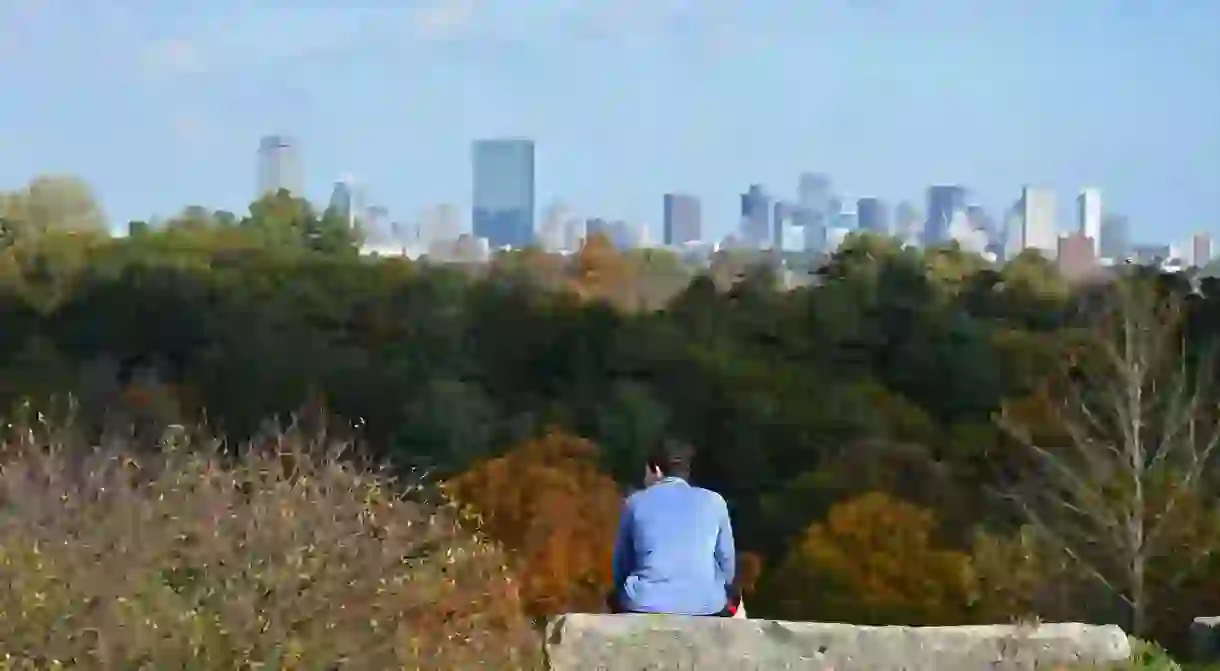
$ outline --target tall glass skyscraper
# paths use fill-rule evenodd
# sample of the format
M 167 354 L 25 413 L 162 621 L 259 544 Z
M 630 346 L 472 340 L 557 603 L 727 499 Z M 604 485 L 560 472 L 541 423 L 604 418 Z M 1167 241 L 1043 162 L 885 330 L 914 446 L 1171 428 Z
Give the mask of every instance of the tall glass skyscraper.
M 924 229 L 923 244 L 927 246 L 933 246 L 945 243 L 950 239 L 949 230 L 950 224 L 959 213 L 965 211 L 966 203 L 966 192 L 964 187 L 957 185 L 938 185 L 930 187 L 927 191 L 927 205 L 926 214 L 927 218 Z
M 472 228 L 475 236 L 487 239 L 492 247 L 510 246 L 516 248 L 528 246 L 534 242 L 535 194 L 535 146 L 531 139 L 495 139 L 475 142 L 472 150 L 473 172 L 473 193 Z
M 859 230 L 879 234 L 887 235 L 891 234 L 888 212 L 884 202 L 874 197 L 865 197 L 857 200 L 857 222 Z
M 303 179 L 301 161 L 298 148 L 292 138 L 282 135 L 271 135 L 261 138 L 258 153 L 258 196 L 277 193 L 281 188 L 287 190 L 295 196 L 303 197 Z

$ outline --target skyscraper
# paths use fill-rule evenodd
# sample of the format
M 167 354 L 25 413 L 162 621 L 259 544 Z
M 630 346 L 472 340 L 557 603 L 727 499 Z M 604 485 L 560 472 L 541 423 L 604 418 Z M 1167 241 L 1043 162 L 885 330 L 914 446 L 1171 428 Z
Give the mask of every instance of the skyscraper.
M 268 194 L 273 194 L 282 189 L 288 190 L 295 196 L 303 196 L 303 179 L 301 162 L 298 149 L 292 138 L 282 135 L 269 135 L 261 138 L 258 153 L 258 197 Z
M 772 249 L 780 250 L 784 248 L 785 230 L 796 225 L 796 214 L 798 210 L 798 206 L 788 201 L 780 200 L 774 203 L 771 224 L 770 245 Z
M 1206 265 L 1211 261 L 1212 255 L 1212 240 L 1210 234 L 1203 232 L 1195 234 L 1192 238 L 1191 244 L 1192 248 L 1191 261 L 1194 266 L 1198 267 L 1202 267 Z
M 474 235 L 488 240 L 492 247 L 510 246 L 518 249 L 529 245 L 534 241 L 535 191 L 535 147 L 533 141 L 526 139 L 494 139 L 474 142 L 472 151 L 473 173 L 473 193 L 472 226 Z
M 1101 246 L 1102 204 L 1100 190 L 1096 188 L 1084 188 L 1077 198 L 1077 216 L 1078 232 L 1093 240 L 1095 255 L 1100 256 Z
M 702 238 L 701 225 L 701 204 L 698 198 L 689 194 L 670 193 L 663 196 L 663 245 L 682 245 L 692 242 L 697 242 Z
M 364 195 L 363 190 L 352 178 L 346 177 L 335 183 L 328 206 L 330 209 L 347 221 L 349 226 L 354 227 L 358 218 L 364 214 Z
M 1040 186 L 1027 186 L 1022 189 L 1020 204 L 1024 242 L 1024 247 L 1037 249 L 1048 258 L 1054 258 L 1058 252 L 1058 231 L 1056 215 L 1056 195 L 1052 188 Z
M 1132 252 L 1128 219 L 1124 216 L 1116 214 L 1103 214 L 1100 228 L 1101 246 L 1101 256 L 1117 263 L 1126 261 Z
M 830 177 L 824 174 L 806 172 L 799 175 L 797 189 L 797 211 L 795 215 L 795 225 L 802 227 L 805 231 L 806 249 L 821 252 L 825 246 L 827 228 L 832 225 L 831 216 L 838 214 L 840 207 L 835 201 Z
M 927 188 L 927 199 L 926 220 L 924 229 L 923 242 L 924 246 L 933 246 L 943 244 L 949 240 L 949 227 L 957 213 L 965 210 L 966 191 L 964 187 L 957 185 L 938 185 Z
M 856 208 L 857 214 L 857 226 L 860 231 L 887 235 L 891 233 L 888 215 L 888 211 L 885 205 L 880 199 L 873 197 L 865 197 L 857 200 Z
M 752 248 L 759 248 L 769 243 L 771 236 L 770 216 L 771 200 L 760 185 L 755 184 L 750 186 L 747 192 L 741 195 L 741 231 L 743 243 Z

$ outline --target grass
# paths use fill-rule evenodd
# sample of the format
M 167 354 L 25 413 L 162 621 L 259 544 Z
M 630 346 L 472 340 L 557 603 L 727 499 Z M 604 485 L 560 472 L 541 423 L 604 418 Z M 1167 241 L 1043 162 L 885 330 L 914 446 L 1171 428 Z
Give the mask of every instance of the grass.
M 515 586 L 498 548 L 466 530 L 452 506 L 407 500 L 403 487 L 380 470 L 361 469 L 338 457 L 343 446 L 291 432 L 228 458 L 213 443 L 168 445 L 156 453 L 139 453 L 122 445 L 83 448 L 65 432 L 38 426 L 10 430 L 0 449 L 0 607 L 0 669 L 94 668 L 99 669 L 376 669 L 530 668 L 537 664 L 539 641 L 520 608 Z

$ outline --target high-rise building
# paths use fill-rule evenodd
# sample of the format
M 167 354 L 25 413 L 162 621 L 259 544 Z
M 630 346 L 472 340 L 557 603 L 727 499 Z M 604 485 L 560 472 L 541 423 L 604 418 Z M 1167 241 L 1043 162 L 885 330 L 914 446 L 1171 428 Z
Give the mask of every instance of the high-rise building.
M 891 233 L 888 217 L 888 211 L 885 205 L 880 199 L 871 197 L 857 199 L 856 209 L 857 213 L 857 224 L 860 231 L 887 235 Z
M 567 221 L 572 217 L 568 207 L 560 202 L 553 202 L 546 209 L 541 220 L 537 237 L 537 242 L 544 251 L 553 253 L 565 249 L 565 229 Z
M 1095 272 L 1097 262 L 1095 242 L 1081 230 L 1071 234 L 1060 237 L 1057 241 L 1056 263 L 1060 273 L 1064 278 L 1073 281 L 1085 278 Z
M 1197 267 L 1202 267 L 1208 264 L 1212 258 L 1212 239 L 1209 233 L 1200 232 L 1192 236 L 1192 264 Z
M 784 229 L 795 225 L 798 206 L 788 201 L 779 200 L 774 203 L 771 226 L 770 247 L 777 250 L 783 249 L 785 236 Z
M 701 222 L 701 204 L 699 199 L 692 195 L 676 193 L 664 194 L 663 201 L 663 244 L 669 246 L 676 246 L 698 241 L 702 239 Z
M 1101 246 L 1102 203 L 1100 190 L 1096 188 L 1084 188 L 1077 198 L 1077 227 L 1079 232 L 1093 241 L 1095 247 L 1094 251 L 1095 255 L 1100 256 Z
M 287 190 L 295 196 L 303 197 L 303 179 L 301 161 L 298 148 L 292 138 L 284 135 L 269 135 L 261 138 L 258 153 L 258 196 L 277 193 L 280 189 Z
M 534 242 L 535 192 L 535 145 L 531 139 L 493 139 L 477 141 L 473 146 L 473 193 L 472 226 L 474 235 L 488 240 L 492 247 L 526 247 Z
M 342 217 L 348 223 L 349 227 L 355 227 L 358 218 L 364 214 L 365 202 L 364 191 L 351 177 L 345 177 L 335 183 L 328 206 L 330 210 Z
M 1005 215 L 1004 222 L 1003 261 L 1011 261 L 1021 254 L 1027 246 L 1026 242 L 1025 229 L 1021 202 L 1019 199 L 1010 206 Z
M 918 242 L 922 238 L 923 218 L 918 208 L 908 201 L 900 201 L 894 211 L 894 235 L 905 244 Z
M 932 246 L 943 244 L 949 240 L 949 231 L 950 225 L 959 211 L 964 212 L 966 205 L 966 189 L 959 185 L 938 185 L 927 188 L 927 201 L 926 220 L 923 237 L 923 245 Z
M 741 195 L 741 232 L 742 242 L 747 246 L 753 248 L 761 248 L 770 242 L 772 230 L 770 225 L 771 205 L 771 200 L 760 185 L 756 184 L 750 186 L 747 192 Z
M 1129 221 L 1126 217 L 1118 214 L 1103 214 L 1100 228 L 1101 242 L 1101 257 L 1110 259 L 1117 263 L 1125 262 L 1132 254 Z
M 1056 216 L 1056 195 L 1052 188 L 1039 186 L 1025 186 L 1020 201 L 1024 243 L 1024 248 L 1034 248 L 1041 252 L 1048 258 L 1054 258 L 1058 252 L 1059 236 Z

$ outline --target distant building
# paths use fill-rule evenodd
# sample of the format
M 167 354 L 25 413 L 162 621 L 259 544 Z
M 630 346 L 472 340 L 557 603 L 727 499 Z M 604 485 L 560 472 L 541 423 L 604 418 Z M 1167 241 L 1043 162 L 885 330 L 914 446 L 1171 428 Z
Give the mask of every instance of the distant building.
M 669 246 L 678 246 L 702 240 L 701 219 L 701 204 L 699 199 L 693 195 L 674 193 L 664 194 L 663 203 L 663 244 Z
M 293 139 L 284 135 L 269 135 L 261 138 L 258 153 L 258 196 L 277 193 L 280 189 L 286 190 L 298 197 L 304 197 L 303 175 L 299 149 Z
M 1192 265 L 1198 267 L 1202 267 L 1208 264 L 1212 258 L 1212 239 L 1210 234 L 1201 232 L 1192 236 Z
M 880 199 L 871 197 L 857 199 L 856 209 L 857 215 L 857 225 L 860 231 L 889 235 L 891 231 L 886 206 Z
M 327 207 L 347 222 L 349 227 L 355 227 L 358 219 L 362 214 L 365 207 L 364 190 L 350 178 L 346 178 L 336 181 Z
M 905 244 L 913 244 L 919 242 L 922 238 L 924 222 L 922 214 L 916 206 L 907 201 L 900 201 L 894 210 L 893 225 L 893 234 Z
M 772 220 L 772 228 L 769 241 L 771 249 L 784 249 L 785 229 L 795 225 L 796 215 L 799 206 L 787 201 L 776 201 L 773 207 Z
M 1159 244 L 1150 244 L 1148 245 L 1137 245 L 1132 248 L 1132 255 L 1136 263 L 1143 265 L 1149 265 L 1158 266 L 1168 261 L 1172 258 L 1172 250 L 1169 245 Z
M 1094 241 L 1096 256 L 1101 257 L 1102 202 L 1100 190 L 1096 188 L 1086 188 L 1077 196 L 1077 230 Z
M 1100 251 L 1103 258 L 1108 258 L 1118 262 L 1122 262 L 1132 255 L 1129 220 L 1124 216 L 1116 214 L 1103 214 L 1100 227 L 1101 235 Z
M 1082 279 L 1095 273 L 1097 266 L 1096 245 L 1093 239 L 1078 231 L 1071 234 L 1060 237 L 1057 244 L 1056 261 L 1060 274 L 1070 281 Z
M 769 243 L 772 232 L 770 224 L 771 206 L 771 199 L 765 192 L 761 185 L 756 184 L 750 186 L 747 192 L 741 195 L 741 235 L 743 245 L 754 248 L 761 248 Z
M 1021 222 L 1025 248 L 1035 248 L 1050 259 L 1058 253 L 1059 240 L 1056 209 L 1057 205 L 1055 192 L 1050 187 L 1027 186 L 1022 189 L 1022 195 L 1020 201 Z
M 474 236 L 487 239 L 492 248 L 506 247 L 521 248 L 531 245 L 535 238 L 535 144 L 529 139 L 497 139 L 476 141 L 472 151 L 473 173 L 473 196 L 472 225 Z
M 928 246 L 935 246 L 945 243 L 950 239 L 949 232 L 950 225 L 957 213 L 965 210 L 966 191 L 964 187 L 957 185 L 938 185 L 930 187 L 927 191 L 927 201 L 926 220 L 923 233 L 923 245 Z

